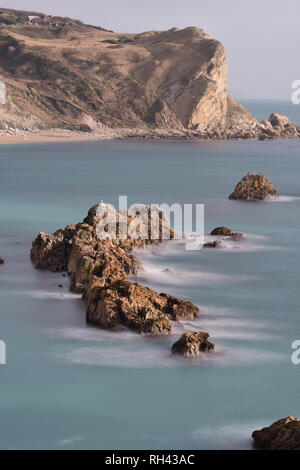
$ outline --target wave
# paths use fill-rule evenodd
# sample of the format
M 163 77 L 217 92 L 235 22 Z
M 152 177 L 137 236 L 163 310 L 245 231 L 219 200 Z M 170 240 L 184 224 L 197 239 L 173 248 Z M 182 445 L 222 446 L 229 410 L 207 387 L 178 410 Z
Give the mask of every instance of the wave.
M 261 421 L 253 421 L 245 423 L 233 422 L 229 424 L 218 426 L 199 427 L 194 430 L 192 434 L 192 438 L 198 441 L 199 446 L 199 440 L 207 441 L 215 446 L 216 449 L 220 448 L 233 449 L 253 449 L 253 440 L 250 436 L 254 430 L 263 428 L 268 420 L 264 422 L 260 420 Z
M 206 320 L 204 321 L 200 319 L 191 321 L 180 320 L 173 329 L 174 332 L 195 331 L 206 331 L 210 333 L 211 339 L 212 341 L 219 340 L 236 340 L 243 341 L 241 340 L 256 341 L 264 341 L 274 339 L 275 334 L 270 332 L 266 332 L 261 324 L 256 325 L 254 322 L 231 318 L 227 318 L 221 322 L 217 319 Z
M 174 333 L 181 334 L 187 331 L 205 331 L 209 332 L 212 341 L 219 340 L 260 341 L 270 340 L 277 337 L 277 328 L 268 322 L 257 319 L 249 319 L 241 318 L 241 314 L 230 309 L 216 307 L 214 306 L 200 306 L 200 318 L 193 320 L 189 320 L 181 319 L 173 324 Z
M 222 284 L 228 282 L 243 282 L 256 279 L 257 276 L 227 274 L 217 273 L 206 271 L 191 271 L 190 269 L 186 269 L 174 267 L 170 267 L 167 263 L 164 265 L 159 265 L 145 260 L 141 257 L 143 268 L 137 275 L 131 277 L 131 280 L 143 283 L 158 284 L 164 284 L 178 286 L 206 285 L 213 286 L 217 284 Z
M 222 274 L 207 272 L 193 272 L 189 270 L 185 270 L 181 269 L 180 271 L 176 269 L 168 267 L 167 265 L 163 266 L 158 266 L 149 262 L 143 262 L 143 269 L 138 275 L 133 278 L 134 279 L 141 281 L 153 283 L 159 283 L 176 285 L 191 284 L 199 284 L 199 283 L 204 285 L 213 283 L 220 283 L 225 282 L 228 276 Z
M 183 367 L 197 367 L 216 366 L 221 367 L 244 366 L 262 363 L 268 363 L 281 361 L 285 359 L 281 354 L 275 352 L 248 348 L 220 348 L 216 353 L 210 354 L 203 353 L 197 358 L 188 360 L 179 356 L 172 355 L 170 351 L 171 347 L 171 342 L 169 350 L 158 348 L 150 348 L 145 345 L 142 349 L 138 349 L 135 345 L 126 345 L 122 344 L 117 347 L 82 347 L 60 352 L 56 350 L 53 354 L 58 361 L 80 365 L 99 366 L 105 367 L 140 368 Z
M 300 197 L 298 196 L 280 195 L 280 196 L 267 199 L 266 202 L 292 202 L 299 201 L 300 199 Z
M 75 294 L 71 292 L 66 293 L 62 292 L 53 292 L 38 290 L 31 290 L 29 291 L 20 291 L 19 294 L 20 294 L 31 297 L 31 298 L 40 299 L 60 300 L 81 299 L 83 295 L 79 294 Z
M 71 445 L 76 442 L 78 442 L 84 440 L 84 437 L 82 436 L 76 436 L 72 437 L 66 438 L 60 440 L 56 445 L 59 446 L 66 446 Z
M 51 339 L 60 338 L 71 340 L 91 342 L 89 341 L 102 342 L 109 341 L 118 343 L 127 341 L 128 342 L 139 339 L 143 340 L 143 336 L 136 333 L 127 329 L 120 331 L 114 331 L 98 328 L 91 326 L 90 328 L 88 325 L 84 328 L 72 328 L 68 327 L 54 328 L 48 328 L 43 330 Z

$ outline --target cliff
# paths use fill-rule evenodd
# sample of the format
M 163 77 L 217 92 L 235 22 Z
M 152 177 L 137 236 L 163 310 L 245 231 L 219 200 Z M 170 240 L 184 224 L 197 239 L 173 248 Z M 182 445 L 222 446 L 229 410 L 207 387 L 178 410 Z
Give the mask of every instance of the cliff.
M 225 50 L 221 43 L 213 39 L 201 29 L 191 27 L 180 30 L 174 28 L 168 31 L 152 31 L 139 34 L 119 34 L 84 24 L 68 18 L 48 17 L 36 12 L 37 19 L 33 19 L 28 13 L 2 9 L 0 13 L 0 77 L 7 85 L 7 104 L 0 106 L 0 129 L 62 128 L 96 132 L 103 127 L 139 129 L 170 129 L 180 131 L 188 130 L 194 136 L 224 137 L 233 136 L 254 137 L 260 125 L 246 109 L 236 104 L 227 94 L 227 66 Z

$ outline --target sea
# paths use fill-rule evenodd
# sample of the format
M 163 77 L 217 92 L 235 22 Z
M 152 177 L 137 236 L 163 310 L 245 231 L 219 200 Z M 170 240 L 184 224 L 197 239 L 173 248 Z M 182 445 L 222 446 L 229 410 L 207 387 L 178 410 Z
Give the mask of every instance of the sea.
M 0 145 L 0 255 L 6 260 L 0 267 L 0 339 L 6 344 L 6 364 L 0 365 L 0 449 L 253 449 L 251 433 L 285 416 L 299 416 L 300 365 L 292 363 L 293 343 L 300 338 L 299 268 L 300 264 L 299 234 L 300 230 L 300 142 L 295 140 L 182 142 L 129 140 L 67 143 L 33 143 Z M 167 242 L 137 253 L 145 267 L 138 277 L 142 284 L 193 302 L 201 308 L 199 320 L 174 322 L 174 335 L 165 337 L 142 336 L 128 330 L 114 332 L 87 325 L 85 318 L 85 306 L 81 296 L 69 292 L 69 280 L 60 273 L 41 272 L 34 269 L 29 256 L 32 241 L 40 231 L 51 233 L 59 228 L 82 220 L 91 206 L 102 200 L 117 206 L 119 195 L 128 195 L 128 203 L 205 204 L 205 234 L 217 226 L 226 225 L 245 234 L 243 239 L 233 242 L 224 242 L 221 249 L 186 250 L 183 241 Z M 281 196 L 276 199 L 259 202 L 242 202 L 227 199 L 236 184 L 246 173 L 259 171 L 269 178 Z M 209 331 L 216 353 L 186 361 L 171 354 L 171 347 L 184 331 Z M 243 102 L 258 119 L 264 119 L 273 111 L 287 114 L 300 124 L 300 108 L 284 102 Z

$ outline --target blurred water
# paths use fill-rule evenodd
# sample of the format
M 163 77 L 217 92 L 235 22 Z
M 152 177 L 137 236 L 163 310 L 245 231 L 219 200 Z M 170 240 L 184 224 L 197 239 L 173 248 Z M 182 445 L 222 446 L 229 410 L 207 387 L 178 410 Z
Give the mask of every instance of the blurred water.
M 299 337 L 299 271 L 300 145 L 298 141 L 174 143 L 111 142 L 9 145 L 0 147 L 0 255 L 6 259 L 6 264 L 0 267 L 1 321 L 0 337 L 7 343 L 7 366 L 0 366 L 1 448 L 67 449 L 186 448 L 251 448 L 251 431 L 287 415 L 299 415 L 299 368 L 291 363 L 291 342 Z M 145 251 L 140 255 L 146 267 L 139 282 L 190 300 L 201 307 L 201 317 L 195 322 L 183 321 L 174 326 L 175 334 L 169 338 L 145 338 L 130 332 L 114 333 L 86 326 L 83 300 L 68 292 L 68 279 L 60 275 L 34 270 L 29 259 L 30 244 L 38 231 L 52 232 L 62 226 L 82 220 L 90 206 L 101 200 L 117 204 L 119 194 L 128 194 L 129 202 L 174 203 L 205 203 L 206 232 L 218 225 L 227 225 L 247 234 L 245 240 L 218 250 L 185 251 L 180 242 Z M 270 178 L 283 197 L 277 202 L 243 203 L 226 199 L 237 182 L 247 171 L 261 171 Z M 216 356 L 189 363 L 171 357 L 170 347 L 184 330 L 207 329 L 216 345 Z

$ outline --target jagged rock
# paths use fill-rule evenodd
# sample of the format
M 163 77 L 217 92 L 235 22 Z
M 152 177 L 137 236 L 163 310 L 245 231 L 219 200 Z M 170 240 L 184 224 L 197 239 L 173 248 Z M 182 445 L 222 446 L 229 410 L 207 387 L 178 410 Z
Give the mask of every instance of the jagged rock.
M 291 125 L 291 121 L 290 120 L 287 116 L 281 115 L 277 113 L 272 113 L 269 118 L 269 121 L 273 127 L 279 126 L 280 127 L 284 127 L 288 125 Z
M 116 239 L 99 239 L 99 223 L 104 222 L 104 231 L 109 230 L 107 221 L 114 215 L 108 206 L 100 204 L 91 208 L 83 222 L 58 231 L 51 235 L 40 232 L 32 245 L 31 258 L 37 269 L 47 269 L 51 271 L 67 270 L 71 280 L 70 288 L 73 292 L 82 293 L 87 305 L 86 316 L 88 322 L 106 328 L 119 328 L 123 325 L 145 334 L 170 334 L 172 322 L 180 318 L 186 318 L 193 319 L 199 316 L 199 308 L 189 302 L 181 300 L 167 294 L 160 294 L 151 289 L 129 281 L 128 276 L 137 274 L 141 267 L 141 263 L 132 253 L 133 249 L 140 248 L 152 243 L 160 243 L 168 231 L 170 240 L 174 238 L 174 230 L 160 210 L 156 215 L 158 223 L 155 230 L 155 236 L 153 240 L 151 231 L 154 212 L 148 206 L 143 215 L 138 211 L 135 215 L 124 213 L 117 213 L 116 234 Z M 119 238 L 124 221 L 128 234 L 127 239 Z M 134 226 L 140 237 L 134 238 Z
M 269 199 L 267 198 L 278 196 L 277 192 L 273 186 L 270 180 L 260 173 L 249 173 L 243 177 L 241 181 L 237 184 L 233 193 L 229 197 L 229 199 L 238 199 L 251 201 Z
M 179 354 L 185 357 L 198 357 L 201 352 L 213 352 L 215 348 L 214 344 L 208 341 L 210 335 L 206 332 L 201 331 L 199 332 L 188 332 L 183 334 L 178 341 L 175 342 L 172 347 L 172 354 Z
M 4 258 L 0 257 L 0 265 L 3 265 L 5 262 Z
M 279 420 L 275 422 L 270 426 L 253 432 L 252 436 L 256 443 L 259 448 L 270 450 L 300 450 L 300 420 L 294 417 L 290 416 Z
M 99 285 L 95 280 L 87 294 L 87 320 L 91 323 L 107 328 L 117 328 L 121 325 L 127 326 L 141 333 L 150 334 L 167 334 L 171 333 L 172 320 L 176 320 L 180 318 L 189 318 L 193 319 L 199 316 L 199 309 L 189 302 L 182 301 L 166 294 L 159 294 L 153 290 L 135 283 L 124 281 L 119 281 L 103 286 Z
M 34 263 L 36 268 L 42 270 L 48 270 L 54 272 L 65 270 L 67 269 L 68 261 L 72 247 L 72 238 L 77 227 L 73 225 L 58 231 L 51 235 L 41 232 L 38 235 L 33 244 L 31 251 L 31 258 Z
M 206 248 L 220 248 L 222 245 L 221 241 L 212 241 L 214 242 L 210 242 L 204 243 L 203 247 Z

